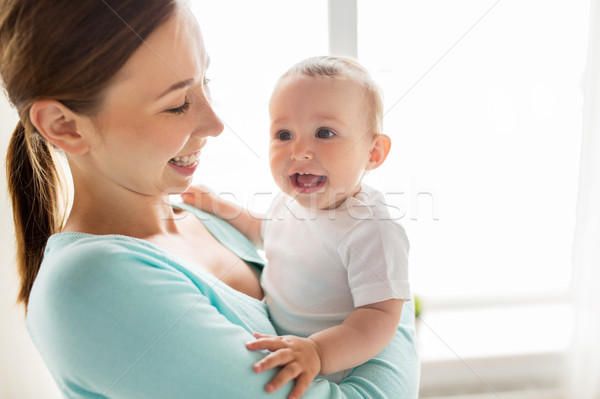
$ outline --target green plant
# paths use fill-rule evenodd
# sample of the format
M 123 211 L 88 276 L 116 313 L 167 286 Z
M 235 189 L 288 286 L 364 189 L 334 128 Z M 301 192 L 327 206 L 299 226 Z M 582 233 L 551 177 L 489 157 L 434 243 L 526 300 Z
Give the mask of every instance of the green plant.
M 420 300 L 418 296 L 415 295 L 414 298 L 414 308 L 415 318 L 418 319 L 420 318 L 422 311 L 422 305 Z

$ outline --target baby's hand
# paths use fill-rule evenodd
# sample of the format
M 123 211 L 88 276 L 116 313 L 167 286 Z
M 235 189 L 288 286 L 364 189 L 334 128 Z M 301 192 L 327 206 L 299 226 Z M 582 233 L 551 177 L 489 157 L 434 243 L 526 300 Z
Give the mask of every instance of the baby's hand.
M 282 366 L 282 370 L 265 387 L 266 391 L 270 393 L 274 392 L 289 381 L 296 378 L 295 386 L 287 399 L 299 399 L 305 391 L 316 375 L 320 373 L 321 363 L 318 348 L 314 341 L 308 338 L 302 338 L 295 336 L 276 336 L 254 333 L 256 340 L 246 344 L 247 349 L 252 350 L 268 350 L 273 352 L 254 365 L 254 371 L 260 373 L 278 366 Z
M 215 193 L 211 189 L 206 186 L 202 185 L 196 185 L 190 187 L 187 191 L 181 194 L 181 197 L 186 204 L 191 205 L 204 211 L 210 213 L 214 213 L 213 209 L 214 205 L 213 201 L 215 197 Z

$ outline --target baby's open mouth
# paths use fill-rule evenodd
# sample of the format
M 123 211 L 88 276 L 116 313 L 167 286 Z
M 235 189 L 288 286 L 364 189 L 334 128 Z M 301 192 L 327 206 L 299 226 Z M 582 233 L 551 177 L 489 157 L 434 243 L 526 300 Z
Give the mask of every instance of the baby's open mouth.
M 317 191 L 324 186 L 327 180 L 326 176 L 310 174 L 308 173 L 295 173 L 290 176 L 290 180 L 293 187 L 297 192 L 304 193 L 312 193 Z

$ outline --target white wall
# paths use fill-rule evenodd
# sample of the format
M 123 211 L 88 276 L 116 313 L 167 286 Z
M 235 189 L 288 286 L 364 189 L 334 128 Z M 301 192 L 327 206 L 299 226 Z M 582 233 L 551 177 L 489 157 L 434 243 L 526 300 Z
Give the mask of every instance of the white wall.
M 18 279 L 15 263 L 15 250 L 11 209 L 6 187 L 5 158 L 8 141 L 17 122 L 16 112 L 10 107 L 4 96 L 0 96 L 0 103 L 0 244 L 0 399 L 34 399 L 45 398 L 52 399 L 61 397 L 55 384 L 32 343 L 26 331 L 23 307 L 15 304 L 18 288 Z

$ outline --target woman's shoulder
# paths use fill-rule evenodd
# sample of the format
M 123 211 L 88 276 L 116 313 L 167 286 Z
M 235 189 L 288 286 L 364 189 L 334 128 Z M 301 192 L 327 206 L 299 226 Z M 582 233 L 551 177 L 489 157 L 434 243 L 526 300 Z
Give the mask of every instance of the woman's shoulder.
M 235 304 L 244 307 L 246 295 L 235 292 L 211 274 L 195 267 L 184 260 L 150 242 L 132 237 L 113 235 L 98 236 L 80 233 L 61 233 L 50 237 L 45 251 L 45 255 L 31 292 L 28 309 L 28 323 L 32 326 L 42 319 L 51 322 L 46 315 L 52 315 L 53 323 L 71 323 L 80 324 L 82 317 L 90 312 L 111 314 L 111 319 L 127 319 L 131 317 L 130 313 L 143 312 L 148 315 L 154 312 L 167 314 L 179 307 L 187 308 L 191 304 L 209 297 L 212 305 L 224 312 Z
M 47 245 L 44 259 L 30 295 L 27 318 L 27 327 L 32 339 L 58 383 L 67 392 L 71 392 L 73 387 L 91 392 L 103 392 L 117 382 L 139 389 L 139 372 L 131 374 L 129 382 L 120 379 L 134 364 L 143 371 L 153 370 L 156 364 L 175 363 L 179 359 L 183 365 L 190 363 L 191 349 L 185 340 L 194 335 L 196 341 L 211 338 L 212 326 L 228 325 L 224 313 L 232 303 L 220 298 L 211 280 L 203 275 L 186 274 L 185 264 L 149 242 L 122 236 L 96 236 L 77 233 L 62 233 L 51 238 Z M 140 356 L 151 349 L 152 353 L 139 363 Z
M 65 232 L 52 235 L 49 239 L 45 249 L 43 262 L 53 261 L 57 258 L 66 257 L 65 261 L 70 258 L 91 258 L 88 260 L 94 260 L 94 256 L 101 253 L 103 256 L 96 260 L 101 261 L 107 256 L 122 256 L 126 254 L 132 255 L 156 252 L 157 247 L 148 241 L 127 236 L 114 234 L 104 235 L 98 235 L 75 232 Z
M 128 269 L 145 266 L 155 266 L 160 267 L 165 260 L 164 254 L 160 254 L 157 248 L 153 247 L 151 243 L 130 237 L 115 235 L 107 235 L 99 236 L 81 233 L 62 233 L 51 236 L 46 246 L 44 256 L 36 282 L 45 280 L 52 277 L 53 282 L 59 283 L 66 278 L 71 282 L 75 278 L 79 282 L 92 281 L 97 282 L 102 281 L 101 277 L 108 277 L 114 272 L 118 272 L 118 275 L 126 275 Z
M 117 300 L 131 303 L 151 295 L 151 287 L 162 282 L 177 281 L 188 282 L 185 274 L 176 267 L 177 262 L 148 242 L 129 237 L 113 235 L 97 236 L 80 233 L 60 233 L 49 238 L 42 263 L 31 292 L 29 304 L 29 313 L 36 315 L 39 311 L 56 313 L 56 318 L 68 317 L 87 306 L 99 306 L 103 303 L 111 303 Z

